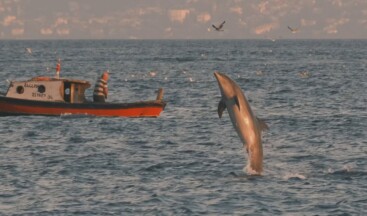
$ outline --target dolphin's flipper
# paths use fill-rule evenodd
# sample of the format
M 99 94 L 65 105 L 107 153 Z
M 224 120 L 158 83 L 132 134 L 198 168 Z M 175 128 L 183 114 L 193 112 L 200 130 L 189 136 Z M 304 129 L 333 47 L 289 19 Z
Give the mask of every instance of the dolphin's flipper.
M 240 109 L 240 104 L 237 96 L 234 97 L 235 102 L 238 107 L 239 111 Z
M 267 124 L 266 125 L 265 121 L 256 117 L 259 127 L 261 131 L 268 130 L 269 130 L 269 128 Z
M 223 99 L 221 99 L 218 105 L 218 110 L 217 110 L 219 118 L 221 118 L 224 110 L 226 109 L 226 105 Z

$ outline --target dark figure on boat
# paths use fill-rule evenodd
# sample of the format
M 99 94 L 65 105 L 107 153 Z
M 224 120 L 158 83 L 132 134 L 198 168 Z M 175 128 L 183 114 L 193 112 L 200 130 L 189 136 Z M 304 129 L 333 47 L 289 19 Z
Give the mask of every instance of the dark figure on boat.
M 108 91 L 107 80 L 108 82 L 109 76 L 108 71 L 105 71 L 97 81 L 94 89 L 93 98 L 94 102 L 105 102 L 106 98 L 107 100 Z

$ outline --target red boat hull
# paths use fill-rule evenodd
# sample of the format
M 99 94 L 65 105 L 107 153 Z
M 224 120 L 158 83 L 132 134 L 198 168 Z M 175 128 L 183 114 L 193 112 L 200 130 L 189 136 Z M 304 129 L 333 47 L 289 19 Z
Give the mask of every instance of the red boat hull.
M 49 102 L 28 100 L 4 97 L 0 97 L 0 116 L 19 115 L 36 115 L 59 116 L 64 114 L 81 115 L 87 115 L 111 117 L 158 117 L 165 107 L 166 103 L 163 101 L 158 100 L 154 101 L 146 101 L 130 103 L 95 103 L 91 102 L 81 103 L 73 103 L 75 104 L 60 102 Z

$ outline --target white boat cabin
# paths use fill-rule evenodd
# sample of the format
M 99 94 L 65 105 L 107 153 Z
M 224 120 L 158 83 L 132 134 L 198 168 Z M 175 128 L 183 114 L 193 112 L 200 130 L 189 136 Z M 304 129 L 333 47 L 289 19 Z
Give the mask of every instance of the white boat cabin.
M 36 77 L 26 81 L 12 81 L 9 86 L 6 96 L 7 97 L 39 101 L 61 102 L 72 103 L 82 103 L 86 101 L 85 96 L 85 90 L 91 86 L 89 82 L 82 80 L 66 79 L 62 79 L 47 77 Z

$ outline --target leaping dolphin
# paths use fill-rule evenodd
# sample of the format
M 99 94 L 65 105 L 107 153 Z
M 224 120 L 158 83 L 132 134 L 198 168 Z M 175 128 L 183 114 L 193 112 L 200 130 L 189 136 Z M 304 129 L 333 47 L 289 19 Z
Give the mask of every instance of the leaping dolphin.
M 249 156 L 249 164 L 247 165 L 247 169 L 248 173 L 255 175 L 260 175 L 263 170 L 263 151 L 261 141 L 261 134 L 262 130 L 269 129 L 265 122 L 257 118 L 252 111 L 250 106 L 247 100 L 240 87 L 232 80 L 224 74 L 218 72 L 214 72 L 214 75 L 217 80 L 221 93 L 221 99 L 218 106 L 218 112 L 219 118 L 221 118 L 223 111 L 227 108 L 230 118 L 235 129 L 243 144 L 246 148 L 246 150 Z

